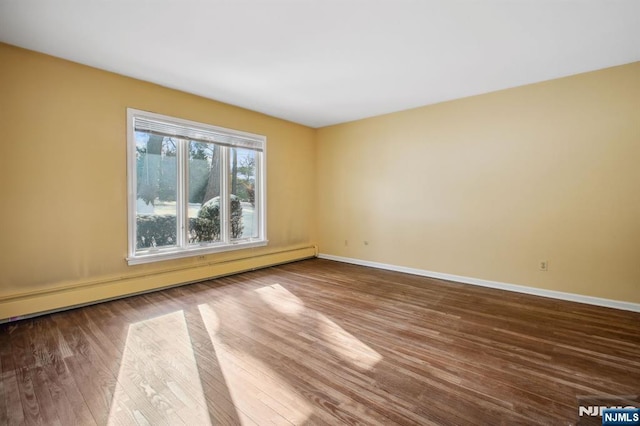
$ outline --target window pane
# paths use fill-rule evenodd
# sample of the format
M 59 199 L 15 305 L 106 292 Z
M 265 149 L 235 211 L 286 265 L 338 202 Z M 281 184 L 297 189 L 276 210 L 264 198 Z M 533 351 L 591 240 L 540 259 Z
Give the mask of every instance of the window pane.
M 203 244 L 221 241 L 220 206 L 221 171 L 221 147 L 215 144 L 196 142 L 191 141 L 188 146 L 188 168 L 189 172 L 188 189 L 188 207 L 189 243 L 196 244 Z
M 254 238 L 258 238 L 259 234 L 258 221 L 258 215 L 256 207 L 256 165 L 258 152 L 252 150 L 240 148 L 231 148 L 229 158 L 230 164 L 229 168 L 230 174 L 231 209 L 231 239 Z
M 175 246 L 177 241 L 176 202 L 177 174 L 176 142 L 170 138 L 139 132 L 135 132 L 136 148 L 136 169 L 137 185 L 136 192 L 137 196 L 136 203 L 136 251 Z

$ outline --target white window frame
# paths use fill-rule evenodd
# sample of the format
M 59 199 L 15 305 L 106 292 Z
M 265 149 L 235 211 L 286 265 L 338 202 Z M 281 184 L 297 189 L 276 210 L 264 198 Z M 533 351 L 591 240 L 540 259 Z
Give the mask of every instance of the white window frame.
M 128 189 L 128 255 L 126 259 L 129 265 L 133 265 L 249 248 L 267 245 L 266 220 L 266 136 L 211 125 L 131 108 L 127 108 L 127 157 Z M 221 188 L 220 201 L 221 241 L 195 245 L 189 244 L 187 240 L 188 174 L 188 155 L 186 151 L 186 145 L 182 144 L 183 149 L 178 149 L 177 162 L 177 173 L 178 177 L 176 198 L 177 242 L 175 247 L 162 247 L 136 251 L 137 240 L 136 217 L 137 191 L 136 148 L 135 135 L 136 119 L 140 123 L 148 123 L 152 126 L 159 125 L 167 125 L 168 132 L 176 128 L 190 134 L 193 138 L 182 137 L 182 139 L 221 144 Z M 229 167 L 229 154 L 231 147 L 259 147 L 256 163 L 255 212 L 258 216 L 258 237 L 235 240 L 230 239 L 230 189 L 228 183 Z

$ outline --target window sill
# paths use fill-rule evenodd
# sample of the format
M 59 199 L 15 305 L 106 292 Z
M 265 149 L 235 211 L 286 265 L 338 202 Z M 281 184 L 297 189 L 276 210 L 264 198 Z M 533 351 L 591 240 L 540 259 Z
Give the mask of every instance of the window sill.
M 171 260 L 191 257 L 237 250 L 266 246 L 268 242 L 267 240 L 260 240 L 258 241 L 238 242 L 238 243 L 219 246 L 193 247 L 186 249 L 162 249 L 152 252 L 145 252 L 132 256 L 126 257 L 129 266 L 148 263 Z

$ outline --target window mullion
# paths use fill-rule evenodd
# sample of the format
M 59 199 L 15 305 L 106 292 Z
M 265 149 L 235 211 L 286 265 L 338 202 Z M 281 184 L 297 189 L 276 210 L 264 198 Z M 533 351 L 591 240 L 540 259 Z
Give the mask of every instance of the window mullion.
M 176 175 L 177 183 L 176 211 L 177 217 L 177 246 L 185 249 L 188 244 L 188 202 L 187 198 L 188 190 L 188 152 L 187 147 L 188 141 L 179 138 L 177 153 L 177 171 Z
M 257 232 L 258 239 L 266 239 L 265 224 L 265 216 L 264 189 L 263 173 L 262 170 L 264 158 L 264 153 L 261 152 L 256 154 L 255 168 L 256 166 L 255 175 L 254 204 L 254 224 L 258 229 L 258 234 Z
M 221 146 L 221 175 L 220 202 L 221 228 L 221 239 L 225 244 L 229 244 L 230 240 L 230 216 L 229 171 L 229 148 L 225 146 Z

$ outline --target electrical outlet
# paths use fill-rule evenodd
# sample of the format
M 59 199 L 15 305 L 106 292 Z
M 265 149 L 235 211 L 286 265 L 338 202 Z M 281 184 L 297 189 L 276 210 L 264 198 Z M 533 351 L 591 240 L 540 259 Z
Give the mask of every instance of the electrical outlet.
M 544 260 L 543 260 L 539 262 L 539 270 L 544 272 L 548 271 L 548 261 Z

